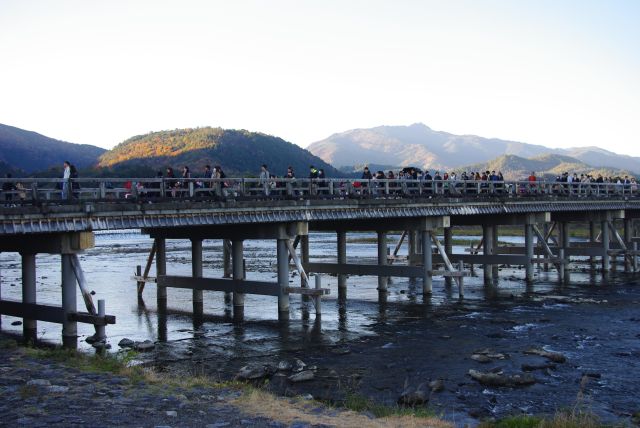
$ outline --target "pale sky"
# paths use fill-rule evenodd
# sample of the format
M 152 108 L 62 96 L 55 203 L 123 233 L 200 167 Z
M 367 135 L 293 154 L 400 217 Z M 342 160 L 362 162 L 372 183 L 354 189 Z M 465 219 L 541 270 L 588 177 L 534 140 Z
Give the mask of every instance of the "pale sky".
M 436 130 L 515 140 L 554 147 L 595 145 L 620 153 L 640 156 L 640 1 L 486 0 L 407 1 L 292 0 L 234 1 L 0 0 L 0 122 L 71 142 L 94 144 L 108 149 L 134 135 L 166 129 L 205 126 L 245 129 L 273 134 L 304 147 L 313 142 L 349 129 L 422 122 Z

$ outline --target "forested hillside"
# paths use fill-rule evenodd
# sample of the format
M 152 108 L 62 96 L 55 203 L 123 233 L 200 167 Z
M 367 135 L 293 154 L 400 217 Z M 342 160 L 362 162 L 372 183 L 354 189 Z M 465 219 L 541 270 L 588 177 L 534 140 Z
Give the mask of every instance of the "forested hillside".
M 37 133 L 6 125 L 0 124 L 0 161 L 6 164 L 6 169 L 15 170 L 21 170 L 27 173 L 31 173 L 61 166 L 64 160 L 68 160 L 80 168 L 84 168 L 94 165 L 99 157 L 105 150 L 96 146 L 75 144 L 50 138 Z
M 307 177 L 310 165 L 324 169 L 328 176 L 341 176 L 340 172 L 306 150 L 284 140 L 270 135 L 242 130 L 227 130 L 219 128 L 204 127 L 198 128 L 155 132 L 130 138 L 102 155 L 97 166 L 116 172 L 126 170 L 130 175 L 136 171 L 164 170 L 168 165 L 177 170 L 186 165 L 197 175 L 206 164 L 220 165 L 227 175 L 258 175 L 261 164 L 266 163 L 271 173 L 280 176 L 284 175 L 289 165 L 293 167 L 298 177 Z

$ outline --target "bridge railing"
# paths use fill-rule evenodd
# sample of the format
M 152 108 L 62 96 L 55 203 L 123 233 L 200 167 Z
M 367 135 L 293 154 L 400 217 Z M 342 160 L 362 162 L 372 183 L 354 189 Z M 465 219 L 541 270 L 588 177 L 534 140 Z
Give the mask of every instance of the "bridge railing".
M 183 199 L 192 200 L 251 199 L 377 198 L 394 198 L 407 197 L 411 198 L 508 197 L 526 197 L 537 196 L 579 198 L 635 197 L 639 195 L 638 185 L 634 182 L 628 183 L 570 183 L 550 181 L 486 181 L 464 180 L 350 179 L 333 178 L 321 179 L 299 179 L 271 178 L 267 180 L 256 178 L 232 178 L 216 179 L 194 178 L 82 178 L 66 180 L 59 178 L 0 178 L 1 191 L 0 202 L 10 206 L 36 202 L 57 202 L 84 200 L 88 201 L 123 200 L 168 200 Z

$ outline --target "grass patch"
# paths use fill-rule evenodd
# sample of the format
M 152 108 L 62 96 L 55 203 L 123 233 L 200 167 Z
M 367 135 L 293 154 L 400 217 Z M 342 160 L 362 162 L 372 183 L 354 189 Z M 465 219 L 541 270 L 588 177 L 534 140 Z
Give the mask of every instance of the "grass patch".
M 523 415 L 517 416 L 512 416 L 493 422 L 484 422 L 479 425 L 479 428 L 597 428 L 612 427 L 602 423 L 597 415 L 587 411 L 572 409 L 574 410 L 560 411 L 549 417 L 540 417 Z
M 436 413 L 426 407 L 418 408 L 412 408 L 396 406 L 391 406 L 379 403 L 364 396 L 357 394 L 348 394 L 345 399 L 344 408 L 358 412 L 369 412 L 378 418 L 382 418 L 392 416 L 413 416 L 419 418 L 432 418 L 436 417 Z

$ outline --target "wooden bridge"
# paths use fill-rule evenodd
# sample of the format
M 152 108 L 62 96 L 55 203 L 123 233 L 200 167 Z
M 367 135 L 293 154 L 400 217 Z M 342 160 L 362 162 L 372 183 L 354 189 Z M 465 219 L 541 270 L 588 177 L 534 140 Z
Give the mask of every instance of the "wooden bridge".
M 105 314 L 103 302 L 95 308 L 77 255 L 94 245 L 94 230 L 140 229 L 154 240 L 144 271 L 141 267 L 134 278 L 141 294 L 147 281 L 156 283 L 158 309 L 166 309 L 168 287 L 193 289 L 194 316 L 203 312 L 203 291 L 221 291 L 233 304 L 233 318 L 237 323 L 244 319 L 244 295 L 249 294 L 271 295 L 278 298 L 278 319 L 289 319 L 289 294 L 301 294 L 313 300 L 319 316 L 322 296 L 330 292 L 318 282 L 311 288 L 309 273 L 338 275 L 338 298 L 345 299 L 348 275 L 377 275 L 380 300 L 386 299 L 388 276 L 421 278 L 423 294 L 431 295 L 433 276 L 444 276 L 446 286 L 457 283 L 459 296 L 464 295 L 464 278 L 469 275 L 469 265 L 482 264 L 486 287 L 494 285 L 498 264 L 523 265 L 527 282 L 534 280 L 534 265 L 554 266 L 560 281 L 567 281 L 572 256 L 587 256 L 607 273 L 613 257 L 621 257 L 626 271 L 637 270 L 636 218 L 640 215 L 640 200 L 637 188 L 622 184 L 527 182 L 424 182 L 412 180 L 298 180 L 272 179 L 265 182 L 248 178 L 173 180 L 169 179 L 85 179 L 65 183 L 58 178 L 13 180 L 14 190 L 2 194 L 4 205 L 0 210 L 0 252 L 20 252 L 22 259 L 22 301 L 0 300 L 0 313 L 24 318 L 24 337 L 34 338 L 37 320 L 62 323 L 64 346 L 76 346 L 78 321 L 96 325 L 96 340 L 104 338 L 104 325 L 115 322 L 115 317 Z M 277 282 L 246 280 L 242 243 L 250 238 L 276 240 Z M 35 258 L 38 253 L 61 254 L 62 307 L 38 304 L 35 289 L 36 267 Z M 346 236 L 351 231 L 373 231 L 377 233 L 377 265 L 347 263 Z M 173 276 L 166 270 L 166 243 L 167 239 L 189 239 L 192 243 L 192 276 Z M 337 237 L 336 260 L 332 263 L 309 263 L 309 231 L 335 232 Z M 224 277 L 217 278 L 202 277 L 202 242 L 206 239 L 223 239 Z M 453 253 L 453 226 L 482 226 L 482 244 L 468 253 Z M 498 229 L 502 225 L 523 227 L 524 246 L 498 246 Z M 588 242 L 571 242 L 570 227 L 575 223 L 589 224 L 590 236 Z M 402 237 L 391 253 L 387 236 L 390 231 L 402 231 Z M 76 284 L 81 288 L 88 312 L 77 311 Z M 300 272 L 300 287 L 289 286 L 290 266 Z M 408 257 L 401 258 L 396 255 L 404 241 L 409 246 Z M 155 260 L 155 276 L 150 275 Z

